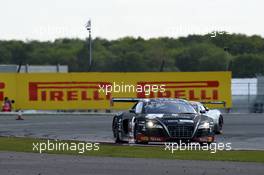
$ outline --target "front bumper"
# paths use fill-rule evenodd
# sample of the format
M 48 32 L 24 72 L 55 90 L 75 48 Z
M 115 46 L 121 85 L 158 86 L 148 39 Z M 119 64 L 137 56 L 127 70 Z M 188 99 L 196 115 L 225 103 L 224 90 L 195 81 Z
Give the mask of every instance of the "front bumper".
M 203 142 L 201 143 L 213 142 L 215 139 L 213 131 L 210 130 L 212 129 L 199 129 L 190 137 L 171 137 L 165 130 L 161 129 L 154 131 L 154 129 L 151 130 L 146 130 L 145 132 L 141 132 L 136 135 L 135 136 L 135 140 L 139 142 L 176 142 L 182 140 L 180 141 L 191 142 Z

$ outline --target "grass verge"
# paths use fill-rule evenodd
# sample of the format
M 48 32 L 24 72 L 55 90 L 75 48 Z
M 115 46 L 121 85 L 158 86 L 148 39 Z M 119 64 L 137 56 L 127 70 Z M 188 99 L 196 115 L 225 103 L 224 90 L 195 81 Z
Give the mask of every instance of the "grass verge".
M 164 150 L 165 146 L 154 147 L 152 146 L 143 146 L 145 147 L 137 146 L 126 146 L 118 145 L 100 144 L 100 149 L 97 151 L 87 151 L 81 154 L 76 151 L 46 151 L 43 153 L 56 154 L 83 155 L 88 156 L 120 157 L 139 158 L 147 158 L 170 159 L 193 160 L 231 161 L 248 162 L 257 162 L 264 163 L 264 151 L 218 151 L 213 154 L 208 151 L 176 151 L 172 154 L 169 150 Z M 33 151 L 33 143 L 42 143 L 47 142 L 47 140 L 28 138 L 3 137 L 2 137 L 0 137 L 0 151 L 26 152 L 33 152 L 37 153 L 39 151 Z M 72 143 L 69 141 L 57 141 L 64 143 Z M 81 143 L 76 141 L 76 144 Z

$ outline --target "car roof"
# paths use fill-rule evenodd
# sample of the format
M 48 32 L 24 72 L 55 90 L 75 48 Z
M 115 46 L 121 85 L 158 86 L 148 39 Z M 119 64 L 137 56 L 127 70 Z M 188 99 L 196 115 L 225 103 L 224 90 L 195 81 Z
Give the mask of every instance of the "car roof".
M 193 104 L 199 105 L 203 104 L 202 103 L 195 101 L 189 101 L 189 103 L 195 105 Z
M 148 102 L 181 102 L 188 103 L 188 101 L 184 99 L 172 98 L 148 98 L 146 99 L 142 99 L 139 101 Z

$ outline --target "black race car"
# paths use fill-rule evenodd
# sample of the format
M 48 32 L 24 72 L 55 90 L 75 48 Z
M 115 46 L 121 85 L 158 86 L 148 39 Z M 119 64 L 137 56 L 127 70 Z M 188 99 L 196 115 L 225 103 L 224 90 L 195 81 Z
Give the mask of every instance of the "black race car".
M 136 143 L 161 142 L 180 141 L 178 140 L 189 142 L 195 141 L 201 143 L 210 143 L 214 141 L 213 120 L 207 116 L 197 113 L 187 100 L 179 99 L 174 99 L 162 98 L 150 99 L 128 98 L 112 98 L 112 105 L 116 102 L 135 102 L 134 106 L 128 111 L 120 113 L 114 116 L 112 126 L 113 133 L 116 143 L 129 142 L 132 140 Z

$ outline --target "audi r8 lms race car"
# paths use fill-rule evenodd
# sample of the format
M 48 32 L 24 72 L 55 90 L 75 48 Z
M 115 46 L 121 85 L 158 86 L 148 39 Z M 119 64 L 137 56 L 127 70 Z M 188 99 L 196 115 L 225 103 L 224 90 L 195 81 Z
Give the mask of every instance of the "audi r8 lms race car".
M 213 119 L 214 125 L 214 132 L 217 134 L 221 134 L 223 132 L 223 128 L 224 120 L 222 113 L 219 110 L 215 109 L 210 109 L 205 106 L 204 105 L 203 103 L 195 101 L 189 101 L 192 106 L 193 106 L 197 113 L 206 115 L 211 118 Z M 219 104 L 223 104 L 223 102 L 215 102 L 215 103 Z M 214 102 L 210 102 L 210 104 L 213 104 Z
M 112 125 L 112 129 L 115 140 L 116 143 L 129 142 L 132 140 L 136 143 L 160 142 L 179 141 L 179 140 L 189 142 L 210 143 L 214 141 L 213 123 L 213 119 L 205 115 L 196 112 L 192 105 L 188 101 L 181 99 L 175 99 L 161 98 L 151 99 L 129 98 L 112 98 L 112 105 L 116 102 L 133 102 L 135 103 L 132 108 L 128 111 L 122 112 L 114 116 Z

